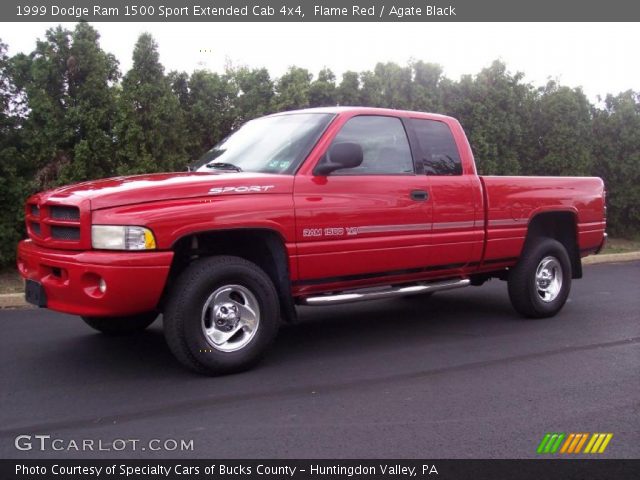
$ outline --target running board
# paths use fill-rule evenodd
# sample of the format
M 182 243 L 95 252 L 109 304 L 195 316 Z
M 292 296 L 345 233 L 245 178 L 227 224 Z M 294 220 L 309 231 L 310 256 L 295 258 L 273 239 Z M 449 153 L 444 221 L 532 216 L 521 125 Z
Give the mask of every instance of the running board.
M 381 290 L 367 292 L 355 290 L 338 294 L 303 297 L 297 300 L 297 304 L 309 306 L 317 306 L 343 304 L 369 300 L 385 299 L 403 296 L 461 288 L 470 285 L 470 279 L 459 279 L 454 280 L 424 284 L 407 285 L 399 287 L 391 287 Z

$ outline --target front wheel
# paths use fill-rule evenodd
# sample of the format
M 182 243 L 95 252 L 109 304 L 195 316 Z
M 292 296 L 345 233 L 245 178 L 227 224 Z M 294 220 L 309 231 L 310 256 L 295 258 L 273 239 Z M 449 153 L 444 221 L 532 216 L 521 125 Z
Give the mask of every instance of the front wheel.
M 212 375 L 241 371 L 254 365 L 263 355 L 275 337 L 280 322 L 278 297 L 275 287 L 266 273 L 253 263 L 238 257 L 228 256 L 217 256 L 196 260 L 181 274 L 170 293 L 163 316 L 165 337 L 169 347 L 178 360 L 189 369 L 200 373 Z
M 556 240 L 544 237 L 531 240 L 530 244 L 526 246 L 518 263 L 510 272 L 508 280 L 508 290 L 513 307 L 522 315 L 531 318 L 541 318 L 554 316 L 564 305 L 570 292 L 572 274 L 571 265 L 568 254 L 564 246 Z
M 109 335 L 122 335 L 139 332 L 145 329 L 154 322 L 158 315 L 156 311 L 123 317 L 93 317 L 85 316 L 81 317 L 85 323 L 94 329 Z

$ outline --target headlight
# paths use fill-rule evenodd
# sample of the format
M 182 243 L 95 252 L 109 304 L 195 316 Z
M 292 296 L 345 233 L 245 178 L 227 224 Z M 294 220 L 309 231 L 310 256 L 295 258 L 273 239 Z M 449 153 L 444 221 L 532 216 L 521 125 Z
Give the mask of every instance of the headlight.
M 151 250 L 156 248 L 156 243 L 152 232 L 147 228 L 136 226 L 120 226 L 92 225 L 92 247 L 95 249 L 118 250 Z

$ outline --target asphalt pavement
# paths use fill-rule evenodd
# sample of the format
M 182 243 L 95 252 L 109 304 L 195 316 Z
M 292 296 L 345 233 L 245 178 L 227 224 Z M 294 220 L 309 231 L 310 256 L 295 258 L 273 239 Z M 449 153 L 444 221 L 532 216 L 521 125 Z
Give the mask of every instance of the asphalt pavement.
M 202 377 L 186 371 L 175 361 L 164 342 L 160 320 L 143 334 L 124 338 L 110 338 L 94 332 L 76 317 L 35 309 L 0 310 L 0 458 L 533 458 L 545 432 L 610 432 L 614 435 L 602 458 L 639 458 L 640 450 L 640 262 L 585 266 L 585 278 L 575 282 L 567 305 L 554 319 L 524 320 L 511 309 L 505 282 L 494 280 L 484 286 L 439 293 L 430 298 L 397 299 L 331 307 L 303 308 L 299 324 L 284 327 L 266 360 L 251 372 L 218 378 Z

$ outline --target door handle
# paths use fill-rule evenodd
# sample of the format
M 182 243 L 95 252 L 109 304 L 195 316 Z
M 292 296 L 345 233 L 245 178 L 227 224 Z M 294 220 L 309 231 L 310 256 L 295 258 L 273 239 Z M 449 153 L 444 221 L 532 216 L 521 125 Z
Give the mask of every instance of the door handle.
M 428 200 L 428 194 L 426 191 L 422 190 L 414 190 L 410 193 L 410 197 L 412 200 L 419 201 L 424 201 Z

